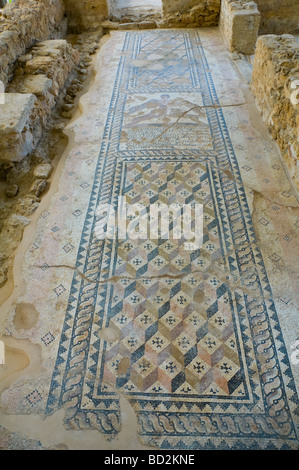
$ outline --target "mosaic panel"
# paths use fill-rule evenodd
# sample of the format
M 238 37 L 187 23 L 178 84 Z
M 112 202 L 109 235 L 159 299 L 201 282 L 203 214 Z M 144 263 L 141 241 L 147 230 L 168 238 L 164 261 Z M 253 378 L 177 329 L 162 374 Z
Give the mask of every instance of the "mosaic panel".
M 77 429 L 98 429 L 111 439 L 121 428 L 119 394 L 126 395 L 137 414 L 140 434 L 144 442 L 166 448 L 255 448 L 259 439 L 269 448 L 296 446 L 298 440 L 292 412 L 298 402 L 264 262 L 258 246 L 236 157 L 213 82 L 213 74 L 206 60 L 199 33 L 194 31 L 127 32 L 117 75 L 77 258 L 77 267 L 84 275 L 74 274 L 65 321 L 46 408 L 49 414 L 63 406 L 66 411 L 66 426 Z M 98 204 L 109 203 L 117 209 L 119 196 L 125 196 L 129 204 L 142 204 L 147 212 L 153 203 L 203 204 L 204 210 L 203 245 L 197 249 L 187 251 L 181 239 L 98 239 L 95 235 Z

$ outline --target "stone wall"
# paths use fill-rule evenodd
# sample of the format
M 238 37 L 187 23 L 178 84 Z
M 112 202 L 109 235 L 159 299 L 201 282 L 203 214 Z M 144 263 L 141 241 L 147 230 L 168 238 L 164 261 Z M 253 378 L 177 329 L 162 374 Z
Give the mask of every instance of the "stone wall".
M 283 158 L 285 162 L 295 186 L 299 189 L 299 80 L 299 44 L 292 35 L 288 35 L 277 36 L 275 35 L 265 35 L 258 38 L 256 50 L 251 87 L 253 93 L 255 97 L 256 103 L 262 114 L 264 120 L 281 150 Z
M 184 10 L 189 9 L 194 6 L 196 6 L 201 3 L 203 4 L 207 2 L 200 0 L 162 0 L 162 5 L 163 13 L 165 14 L 172 13 Z
M 93 30 L 99 27 L 102 21 L 108 17 L 108 9 L 106 0 L 64 0 L 66 12 L 67 14 L 69 31 L 79 33 L 85 30 Z
M 0 80 L 7 84 L 11 76 L 14 64 L 17 58 L 22 55 L 37 41 L 42 41 L 51 38 L 58 38 L 63 34 L 62 31 L 65 24 L 63 20 L 65 11 L 63 0 L 39 0 L 38 2 L 33 0 L 16 0 L 11 4 L 7 4 L 0 15 Z
M 258 6 L 261 16 L 260 34 L 276 34 L 291 33 L 299 28 L 299 0 L 255 0 Z
M 6 102 L 0 106 L 0 163 L 20 162 L 31 153 L 38 143 L 59 94 L 63 88 L 71 71 L 79 62 L 80 57 L 78 52 L 66 40 L 58 39 L 36 43 L 29 53 L 18 58 L 14 78 L 10 83 L 4 96 Z
M 245 54 L 253 54 L 258 34 L 260 22 L 260 15 L 255 2 L 244 0 L 222 0 L 219 26 L 225 45 L 232 52 L 237 52 Z
M 173 0 L 163 0 L 163 18 L 161 26 L 172 27 L 209 27 L 218 25 L 221 5 L 221 0 L 177 0 L 176 2 Z

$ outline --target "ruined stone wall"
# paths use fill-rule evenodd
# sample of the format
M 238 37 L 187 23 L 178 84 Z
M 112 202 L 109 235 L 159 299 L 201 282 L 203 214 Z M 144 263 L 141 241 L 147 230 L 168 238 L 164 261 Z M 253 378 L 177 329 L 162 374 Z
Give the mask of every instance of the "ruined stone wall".
M 255 97 L 256 103 L 262 114 L 264 120 L 281 150 L 283 158 L 289 171 L 291 177 L 295 185 L 299 189 L 299 73 L 299 45 L 293 36 L 289 35 L 275 36 L 277 35 L 260 36 L 257 42 L 251 87 L 253 93 Z
M 60 92 L 63 88 L 70 73 L 80 60 L 79 53 L 64 39 L 38 42 L 26 55 L 19 57 L 15 72 L 15 76 L 8 86 L 4 96 L 5 102 L 0 108 L 0 164 L 20 162 L 33 151 L 40 139 L 43 131 Z
M 107 18 L 108 14 L 107 0 L 64 0 L 67 15 L 68 19 L 68 23 L 69 31 L 78 33 L 87 30 L 91 30 L 95 29 L 100 26 L 102 21 Z
M 201 27 L 218 26 L 221 4 L 221 0 L 167 0 L 163 0 L 163 23 L 169 27 Z
M 203 4 L 207 2 L 203 1 L 197 0 L 162 0 L 162 5 L 163 13 L 165 14 L 172 13 L 184 10 L 189 9 L 194 6 L 196 6 L 201 3 Z
M 33 0 L 16 0 L 11 4 L 7 4 L 0 15 L 0 80 L 7 84 L 11 76 L 13 66 L 17 58 L 25 53 L 36 41 L 40 41 L 52 38 L 59 38 L 62 34 L 64 13 L 65 13 L 63 0 L 39 0 L 38 2 Z
M 221 4 L 221 0 L 162 0 L 163 16 L 166 25 L 172 26 L 218 26 Z M 299 0 L 255 0 L 261 15 L 260 33 L 265 34 L 269 33 L 280 34 L 294 31 L 299 28 Z M 108 17 L 108 11 L 107 2 L 111 3 L 116 0 L 65 0 L 66 7 L 71 28 L 78 28 L 78 26 L 89 29 L 97 26 L 102 19 Z M 246 1 L 251 4 L 250 0 Z
M 255 0 L 258 6 L 261 16 L 260 34 L 276 34 L 291 33 L 299 28 L 299 0 Z

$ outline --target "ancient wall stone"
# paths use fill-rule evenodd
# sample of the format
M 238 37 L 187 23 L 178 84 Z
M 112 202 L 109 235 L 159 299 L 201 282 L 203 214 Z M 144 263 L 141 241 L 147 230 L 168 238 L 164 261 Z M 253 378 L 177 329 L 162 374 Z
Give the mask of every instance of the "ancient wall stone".
M 69 31 L 79 33 L 85 30 L 92 30 L 98 28 L 101 24 L 102 21 L 108 17 L 108 9 L 106 0 L 64 0 L 67 15 L 68 19 L 68 23 Z
M 291 33 L 299 28 L 299 0 L 255 0 L 261 15 L 260 34 L 276 34 Z
M 299 44 L 292 35 L 287 35 L 277 36 L 275 35 L 265 35 L 258 38 L 256 50 L 251 87 L 253 93 L 255 97 L 256 103 L 262 114 L 264 120 L 271 132 L 279 147 L 291 177 L 295 185 L 299 190 Z
M 32 151 L 40 138 L 42 129 L 41 124 L 38 118 L 36 109 L 37 101 L 33 94 L 20 94 L 10 93 L 5 95 L 5 104 L 1 105 L 0 122 L 0 161 L 8 162 L 12 161 L 19 162 Z
M 64 40 L 48 40 L 36 44 L 25 56 L 21 56 L 17 61 L 14 78 L 9 85 L 5 94 L 5 103 L 0 106 L 0 162 L 19 162 L 33 150 L 39 141 L 52 109 L 55 105 L 57 96 L 64 86 L 68 76 L 74 66 L 78 64 L 80 57 L 80 53 Z
M 25 53 L 36 41 L 40 41 L 51 38 L 56 38 L 62 35 L 62 27 L 65 10 L 63 0 L 39 0 L 38 2 L 33 0 L 14 0 L 12 4 L 7 4 L 0 14 L 0 80 L 7 84 L 12 75 L 13 66 L 17 58 Z
M 171 11 L 173 6 L 172 2 L 169 3 L 170 7 L 165 9 L 162 16 L 160 12 L 148 13 L 140 11 L 137 16 L 137 8 L 135 14 L 136 15 L 126 15 L 125 18 L 119 18 L 115 15 L 110 16 L 110 20 L 106 20 L 102 22 L 102 26 L 105 32 L 113 30 L 145 29 L 162 28 L 169 28 L 173 27 L 177 28 L 194 27 L 201 27 L 218 26 L 221 0 L 196 0 L 195 6 L 189 6 L 194 3 L 194 1 L 188 2 L 188 0 L 184 0 L 176 4 L 178 9 L 178 4 L 186 5 L 179 10 Z
M 205 2 L 204 1 L 194 0 L 162 0 L 162 5 L 163 13 L 165 14 L 172 13 L 184 10 L 189 9 L 194 6 L 196 6 L 200 3 L 204 4 Z
M 163 0 L 163 18 L 159 26 L 162 27 L 200 27 L 217 26 L 219 21 L 221 2 L 221 0 L 204 0 L 190 1 L 186 0 L 184 1 L 180 0 L 176 2 L 172 0 Z
M 219 27 L 226 46 L 231 52 L 237 52 L 245 54 L 253 54 L 258 35 L 260 20 L 260 15 L 255 2 L 244 0 L 222 0 L 221 5 L 221 9 Z

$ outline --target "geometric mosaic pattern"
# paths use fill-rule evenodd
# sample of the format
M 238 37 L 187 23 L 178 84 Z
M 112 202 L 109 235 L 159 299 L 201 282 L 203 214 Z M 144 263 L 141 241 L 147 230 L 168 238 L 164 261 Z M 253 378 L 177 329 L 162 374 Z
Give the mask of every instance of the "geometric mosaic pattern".
M 237 161 L 198 32 L 182 31 L 127 32 L 104 134 L 77 258 L 77 267 L 84 277 L 75 272 L 47 405 L 48 415 L 62 407 L 66 410 L 66 425 L 73 429 L 97 429 L 111 439 L 120 429 L 119 394 L 124 394 L 131 402 L 138 416 L 139 431 L 143 441 L 164 448 L 210 449 L 215 448 L 256 448 L 261 441 L 266 448 L 293 448 L 299 445 L 294 418 L 298 400 L 264 264 L 257 243 Z M 99 203 L 111 203 L 117 208 L 118 196 L 126 196 L 128 204 L 142 203 L 147 210 L 152 203 L 204 204 L 204 234 L 202 247 L 192 251 L 186 250 L 181 240 L 168 239 L 130 240 L 99 240 L 95 237 L 96 209 Z

